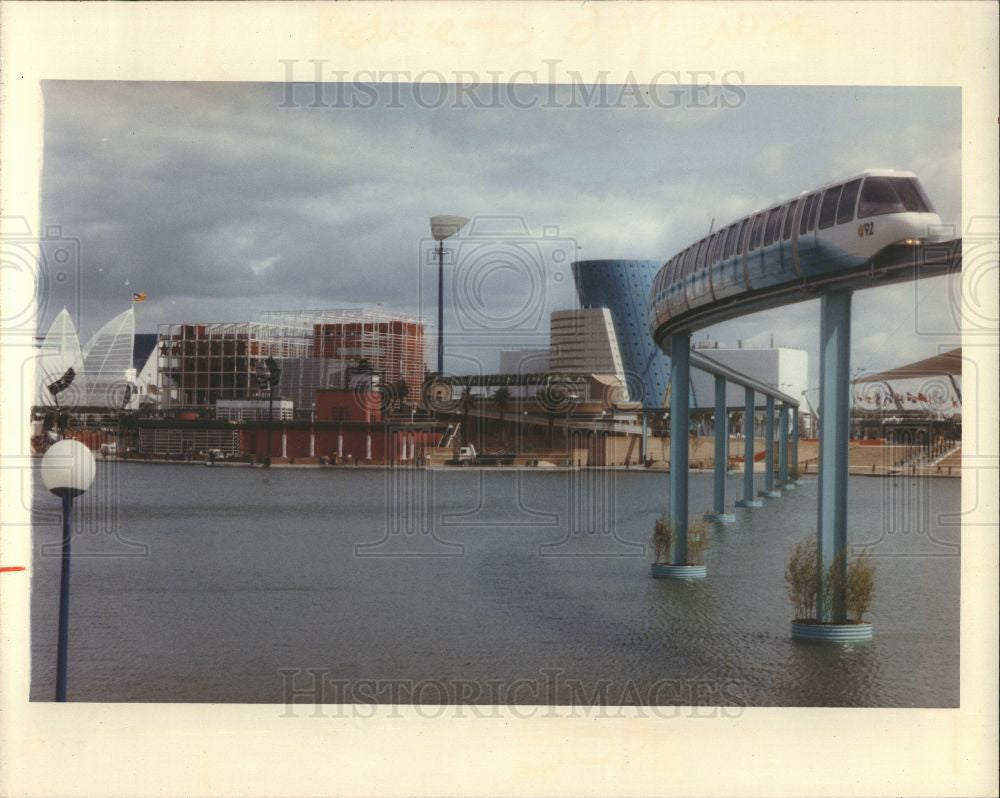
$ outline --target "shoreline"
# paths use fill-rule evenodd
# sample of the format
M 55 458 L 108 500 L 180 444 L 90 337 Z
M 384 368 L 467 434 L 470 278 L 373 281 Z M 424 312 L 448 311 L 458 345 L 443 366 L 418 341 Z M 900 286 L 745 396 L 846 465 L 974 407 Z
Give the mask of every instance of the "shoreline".
M 507 466 L 485 465 L 447 465 L 439 464 L 422 466 L 403 464 L 382 464 L 376 463 L 360 464 L 273 463 L 270 469 L 352 471 L 373 470 L 386 471 L 403 470 L 460 471 L 541 472 L 611 471 L 625 473 L 646 473 L 669 474 L 670 468 L 662 466 L 645 467 L 620 465 L 616 466 L 562 466 L 558 465 L 538 466 L 514 465 Z M 97 462 L 132 463 L 146 465 L 198 466 L 213 468 L 240 468 L 265 469 L 264 464 L 247 462 L 221 462 L 209 463 L 204 460 L 173 460 L 161 458 L 140 459 L 136 458 L 98 457 Z M 871 473 L 870 469 L 858 467 L 850 469 L 849 476 L 862 476 L 872 478 L 928 478 L 961 479 L 961 468 L 951 473 L 929 473 L 925 472 L 907 473 Z M 691 468 L 688 473 L 699 474 L 714 474 L 713 468 Z M 817 478 L 817 471 L 802 473 L 799 478 Z M 742 469 L 734 469 L 727 472 L 730 477 L 742 475 Z M 33 453 L 31 458 L 40 458 L 41 454 Z M 754 474 L 763 474 L 763 469 L 755 470 Z

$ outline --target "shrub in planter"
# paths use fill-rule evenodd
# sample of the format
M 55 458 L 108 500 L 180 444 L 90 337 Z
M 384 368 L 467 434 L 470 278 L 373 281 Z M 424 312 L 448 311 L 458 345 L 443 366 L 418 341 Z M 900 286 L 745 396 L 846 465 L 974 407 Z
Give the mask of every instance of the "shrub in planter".
M 863 622 L 865 613 L 870 610 L 874 595 L 875 568 L 871 561 L 869 553 L 865 552 L 849 562 L 847 573 L 846 602 L 849 616 L 859 623 Z
M 704 521 L 695 521 L 690 523 L 688 527 L 687 546 L 687 565 L 704 564 L 704 554 L 707 549 L 710 542 L 709 526 Z
M 793 545 L 785 573 L 785 579 L 788 595 L 794 607 L 797 621 L 815 618 L 817 591 L 817 550 L 815 538 L 807 538 Z
M 845 582 L 832 563 L 827 570 L 823 584 L 824 605 L 827 609 L 823 621 L 830 622 L 829 612 L 833 605 L 833 596 L 840 587 L 844 594 L 848 618 L 857 623 L 864 623 L 864 614 L 870 610 L 874 595 L 875 569 L 867 552 L 852 559 L 848 564 Z M 816 615 L 818 554 L 815 538 L 806 538 L 793 546 L 785 572 L 785 579 L 788 595 L 795 609 L 796 620 L 814 620 Z
M 800 477 L 800 471 L 797 465 L 791 465 L 788 470 L 788 477 L 789 481 L 797 481 Z
M 670 563 L 671 550 L 674 539 L 674 528 L 672 522 L 667 515 L 663 514 L 656 521 L 652 538 L 655 559 L 654 564 L 673 564 L 694 565 L 703 563 L 703 555 L 709 544 L 709 526 L 699 521 L 691 522 L 688 527 L 688 534 L 687 561 L 683 563 Z
M 669 561 L 673 538 L 673 526 L 668 516 L 664 513 L 659 517 L 655 523 L 652 541 L 654 552 L 654 563 L 659 564 Z

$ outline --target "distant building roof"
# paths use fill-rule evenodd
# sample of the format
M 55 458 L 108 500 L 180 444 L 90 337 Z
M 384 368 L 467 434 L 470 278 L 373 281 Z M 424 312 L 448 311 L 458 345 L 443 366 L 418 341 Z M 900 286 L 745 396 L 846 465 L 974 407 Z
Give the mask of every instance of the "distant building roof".
M 865 374 L 854 380 L 854 384 L 937 376 L 947 375 L 960 377 L 962 373 L 962 351 L 960 347 L 953 350 L 893 369 L 872 374 Z

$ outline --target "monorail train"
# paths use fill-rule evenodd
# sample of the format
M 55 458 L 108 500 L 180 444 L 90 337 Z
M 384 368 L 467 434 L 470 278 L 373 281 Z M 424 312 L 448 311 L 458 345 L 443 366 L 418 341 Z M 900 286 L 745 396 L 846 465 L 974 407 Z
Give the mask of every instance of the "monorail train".
M 666 328 L 679 325 L 684 319 L 708 316 L 712 306 L 753 304 L 754 299 L 785 293 L 791 288 L 823 284 L 852 273 L 892 245 L 920 246 L 940 220 L 914 173 L 871 168 L 849 179 L 836 181 L 744 217 L 699 240 L 668 260 L 654 280 L 648 308 L 651 333 L 658 341 Z

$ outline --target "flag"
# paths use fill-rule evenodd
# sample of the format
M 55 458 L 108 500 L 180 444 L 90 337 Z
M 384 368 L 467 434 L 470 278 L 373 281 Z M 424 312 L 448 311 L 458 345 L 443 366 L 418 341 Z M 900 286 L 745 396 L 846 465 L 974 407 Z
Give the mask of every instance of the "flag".
M 132 298 L 132 303 L 144 302 L 147 298 L 146 293 L 142 292 L 136 292 L 138 293 L 133 293 Z

